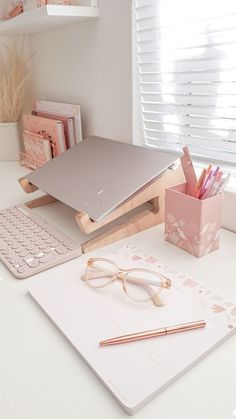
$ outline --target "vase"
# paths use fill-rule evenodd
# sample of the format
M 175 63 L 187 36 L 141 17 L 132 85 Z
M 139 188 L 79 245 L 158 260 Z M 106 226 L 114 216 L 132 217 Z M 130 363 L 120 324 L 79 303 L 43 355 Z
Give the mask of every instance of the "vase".
M 21 129 L 21 124 L 18 122 L 14 123 L 0 123 L 0 161 L 20 161 L 21 141 L 21 133 L 20 135 Z

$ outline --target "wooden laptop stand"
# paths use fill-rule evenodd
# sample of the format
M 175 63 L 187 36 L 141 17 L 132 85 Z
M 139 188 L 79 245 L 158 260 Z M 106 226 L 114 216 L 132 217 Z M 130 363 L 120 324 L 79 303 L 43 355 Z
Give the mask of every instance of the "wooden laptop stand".
M 145 186 L 121 205 L 114 210 L 107 216 L 99 222 L 91 220 L 87 214 L 83 212 L 76 212 L 75 217 L 79 227 L 84 233 L 89 234 L 100 229 L 102 227 L 107 227 L 106 231 L 87 241 L 81 245 L 83 253 L 86 253 L 127 237 L 131 235 L 144 230 L 161 223 L 164 221 L 164 204 L 165 188 L 183 182 L 184 178 L 181 166 L 177 168 L 169 169 L 163 174 L 151 183 Z M 34 208 L 49 204 L 58 200 L 47 194 L 46 195 L 28 202 L 25 205 L 30 208 Z M 35 192 L 38 188 L 32 184 L 25 177 L 19 179 L 19 182 L 25 192 L 30 193 Z M 129 218 L 114 227 L 109 224 L 136 209 L 137 214 L 133 215 L 130 214 Z M 143 208 L 145 203 L 147 208 Z

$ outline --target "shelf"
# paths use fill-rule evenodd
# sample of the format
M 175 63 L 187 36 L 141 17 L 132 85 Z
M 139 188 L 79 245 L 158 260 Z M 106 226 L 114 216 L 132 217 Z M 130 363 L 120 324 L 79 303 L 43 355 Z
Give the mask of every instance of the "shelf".
M 0 22 L 0 35 L 4 36 L 7 35 L 29 35 L 44 31 L 46 31 L 63 26 L 75 23 L 81 20 L 94 18 L 99 16 L 98 8 L 96 7 L 68 6 L 60 5 L 45 5 L 22 13 L 14 18 Z

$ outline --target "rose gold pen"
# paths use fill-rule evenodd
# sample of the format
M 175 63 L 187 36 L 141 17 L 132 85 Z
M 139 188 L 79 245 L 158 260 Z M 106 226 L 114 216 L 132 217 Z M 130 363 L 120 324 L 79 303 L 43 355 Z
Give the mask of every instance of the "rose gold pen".
M 131 334 L 120 336 L 105 340 L 99 342 L 99 345 L 102 346 L 112 345 L 126 343 L 134 341 L 140 340 L 157 337 L 187 331 L 205 327 L 207 323 L 203 320 L 196 321 L 182 324 L 155 329 Z

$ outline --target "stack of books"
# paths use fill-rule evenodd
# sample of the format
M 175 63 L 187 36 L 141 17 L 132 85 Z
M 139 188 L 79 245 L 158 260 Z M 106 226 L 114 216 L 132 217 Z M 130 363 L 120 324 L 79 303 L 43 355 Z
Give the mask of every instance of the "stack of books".
M 21 164 L 30 168 L 35 169 L 41 166 L 53 158 L 59 155 L 69 149 L 82 140 L 81 116 L 80 105 L 71 104 L 65 103 L 36 100 L 31 114 L 23 114 L 23 138 L 24 152 L 21 153 Z

